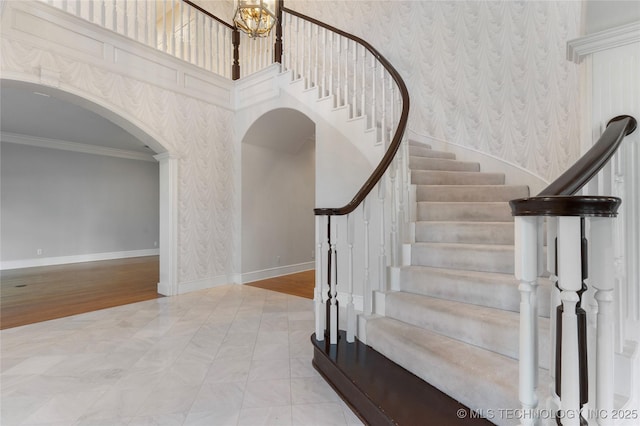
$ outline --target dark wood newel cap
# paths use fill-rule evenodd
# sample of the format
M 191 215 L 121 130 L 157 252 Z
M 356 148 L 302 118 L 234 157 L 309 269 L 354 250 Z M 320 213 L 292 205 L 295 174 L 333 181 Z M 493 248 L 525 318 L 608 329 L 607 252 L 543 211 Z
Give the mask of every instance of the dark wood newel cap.
M 617 197 L 599 196 L 543 196 L 541 197 L 532 197 L 512 200 L 509 202 L 513 216 L 568 216 L 591 217 L 616 217 L 618 209 L 621 203 L 621 199 Z

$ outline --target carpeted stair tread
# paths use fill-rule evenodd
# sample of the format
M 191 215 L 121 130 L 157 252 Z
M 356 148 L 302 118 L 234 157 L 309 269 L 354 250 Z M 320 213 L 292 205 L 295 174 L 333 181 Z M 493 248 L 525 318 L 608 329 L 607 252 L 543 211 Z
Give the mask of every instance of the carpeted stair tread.
M 513 199 L 529 197 L 529 191 L 527 186 L 515 185 L 417 185 L 416 197 L 417 201 L 467 202 L 498 201 L 508 202 Z
M 381 353 L 448 395 L 474 410 L 503 409 L 516 409 L 520 407 L 518 396 L 518 360 L 502 355 L 440 335 L 431 331 L 416 327 L 391 318 L 383 317 L 367 321 L 367 343 Z M 497 418 L 491 420 L 500 425 L 518 424 L 518 419 Z M 547 388 L 548 378 L 543 374 L 540 381 L 540 389 Z
M 416 242 L 434 242 L 457 243 L 486 244 L 514 244 L 514 226 L 512 222 L 476 222 L 454 221 L 420 221 L 415 223 L 415 238 Z
M 417 203 L 417 221 L 477 221 L 484 222 L 488 221 L 493 222 L 512 222 L 513 218 L 509 204 L 506 202 L 438 202 L 422 201 Z
M 417 185 L 500 185 L 504 184 L 505 180 L 504 174 L 498 173 L 476 172 L 478 171 L 468 172 L 440 170 L 414 170 L 411 171 L 411 183 Z
M 409 155 L 412 156 L 430 158 L 438 158 L 455 160 L 456 158 L 455 154 L 450 152 L 434 150 L 430 148 L 420 146 L 410 145 L 409 148 Z
M 428 144 L 420 142 L 415 140 L 409 139 L 408 141 L 409 147 L 413 147 L 411 146 L 418 147 L 432 149 L 432 146 Z
M 455 160 L 445 159 L 410 156 L 409 159 L 409 165 L 412 170 L 420 169 L 421 170 L 441 170 L 456 171 L 479 172 L 480 168 L 479 164 L 475 162 L 468 162 Z
M 477 305 L 403 292 L 391 292 L 386 295 L 385 308 L 385 316 L 390 317 L 415 326 L 516 359 L 518 358 L 519 331 L 519 313 Z M 542 354 L 548 353 L 549 320 L 545 318 L 539 318 L 540 348 Z M 548 369 L 548 358 L 540 359 L 542 367 Z
M 513 274 L 448 269 L 424 266 L 413 265 L 400 268 L 399 276 L 398 289 L 405 292 L 468 303 L 516 312 L 519 312 L 520 304 L 520 294 L 518 290 L 518 282 Z M 551 282 L 547 279 L 539 278 L 538 299 L 539 315 L 549 317 Z
M 469 244 L 447 243 L 414 243 L 411 249 L 411 264 L 444 268 L 503 273 L 512 275 L 514 271 L 514 245 L 506 245 Z

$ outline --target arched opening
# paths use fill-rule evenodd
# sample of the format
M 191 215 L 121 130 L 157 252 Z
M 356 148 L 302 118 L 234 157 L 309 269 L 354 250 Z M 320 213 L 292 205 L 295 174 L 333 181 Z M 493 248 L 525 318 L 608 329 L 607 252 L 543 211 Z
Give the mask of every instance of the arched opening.
M 314 269 L 315 234 L 313 209 L 315 205 L 315 123 L 301 112 L 288 108 L 278 108 L 265 113 L 250 126 L 242 140 L 242 283 L 250 282 Z
M 163 251 L 172 251 L 160 225 L 161 209 L 171 210 L 170 201 L 161 195 L 169 181 L 154 154 L 167 154 L 160 143 L 122 116 L 81 96 L 46 86 L 10 80 L 2 80 L 2 169 L 2 259 L 2 270 L 21 268 L 77 264 L 83 262 L 128 259 L 127 264 L 134 263 L 132 259 L 149 258 L 139 271 L 155 278 L 148 293 L 155 293 L 160 287 L 159 270 L 166 269 L 157 255 Z M 136 297 L 122 298 L 122 303 L 137 301 Z M 74 308 L 58 316 L 77 313 Z M 95 305 L 97 310 L 105 306 Z

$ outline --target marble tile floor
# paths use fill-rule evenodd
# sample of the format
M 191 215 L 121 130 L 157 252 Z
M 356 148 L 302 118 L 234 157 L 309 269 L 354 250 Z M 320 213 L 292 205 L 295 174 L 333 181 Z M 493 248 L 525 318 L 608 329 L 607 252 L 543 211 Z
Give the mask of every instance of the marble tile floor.
M 56 426 L 81 425 L 109 426 L 130 425 L 358 425 L 362 423 L 311 366 L 312 348 L 309 338 L 313 331 L 312 300 L 247 286 L 229 285 L 178 296 L 157 299 L 0 331 L 0 405 L 2 425 Z

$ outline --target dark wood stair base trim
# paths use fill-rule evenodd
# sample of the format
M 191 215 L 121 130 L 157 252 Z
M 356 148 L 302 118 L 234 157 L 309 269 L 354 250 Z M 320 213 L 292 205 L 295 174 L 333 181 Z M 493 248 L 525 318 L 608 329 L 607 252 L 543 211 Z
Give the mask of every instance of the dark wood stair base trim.
M 346 342 L 345 331 L 339 331 L 340 339 L 337 345 L 330 345 L 327 340 L 317 341 L 314 333 L 311 337 L 314 353 L 312 364 L 316 369 L 366 425 L 413 425 L 417 424 L 432 425 L 492 425 L 487 419 L 473 418 L 469 409 L 368 346 L 357 340 L 350 344 Z

